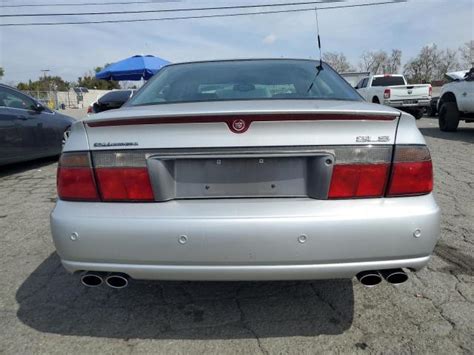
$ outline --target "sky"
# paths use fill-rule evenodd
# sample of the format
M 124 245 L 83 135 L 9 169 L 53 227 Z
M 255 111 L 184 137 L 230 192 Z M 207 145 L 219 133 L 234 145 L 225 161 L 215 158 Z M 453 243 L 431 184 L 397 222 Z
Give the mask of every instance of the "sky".
M 39 78 L 42 69 L 49 69 L 49 75 L 58 75 L 69 81 L 74 81 L 92 68 L 138 54 L 151 54 L 175 62 L 213 59 L 246 58 L 320 58 L 317 47 L 315 12 L 307 12 L 222 18 L 133 23 L 23 27 L 0 27 L 0 65 L 5 72 L 2 82 L 10 84 Z M 403 53 L 402 61 L 406 62 L 417 54 L 422 46 L 436 43 L 438 47 L 455 49 L 474 38 L 474 0 L 408 0 L 407 2 L 380 6 L 327 10 L 322 7 L 341 5 L 340 3 L 319 5 L 319 24 L 323 52 L 343 52 L 353 64 L 357 65 L 362 51 L 401 49 Z M 275 3 L 301 2 L 305 0 L 221 0 L 217 1 L 181 0 L 154 0 L 149 4 L 107 5 L 101 6 L 56 6 L 7 8 L 7 4 L 39 4 L 100 2 L 89 0 L 0 0 L 0 14 L 117 11 Z M 52 21 L 78 21 L 86 19 L 155 18 L 173 14 L 155 14 L 29 18 L 0 18 L 0 23 Z M 349 0 L 345 4 L 371 3 L 378 0 Z M 260 8 L 240 11 L 260 11 L 265 9 Z M 111 3 L 118 0 L 104 0 Z

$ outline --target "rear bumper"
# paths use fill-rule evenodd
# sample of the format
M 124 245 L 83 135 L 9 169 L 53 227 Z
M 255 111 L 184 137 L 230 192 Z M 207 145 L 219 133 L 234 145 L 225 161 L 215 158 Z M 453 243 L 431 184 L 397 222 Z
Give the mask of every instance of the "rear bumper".
M 419 270 L 427 264 L 430 256 L 415 258 L 384 261 L 318 264 L 286 265 L 220 265 L 216 266 L 196 265 L 149 265 L 77 262 L 62 260 L 62 264 L 68 271 L 73 272 L 81 270 L 88 270 L 125 273 L 134 279 L 165 280 L 210 281 L 249 281 L 272 280 L 301 280 L 324 279 L 351 278 L 360 271 L 399 268 L 408 268 Z
M 403 100 L 384 100 L 383 104 L 389 106 L 396 108 L 409 108 L 426 107 L 430 106 L 430 99 L 421 99 L 414 103 L 410 103 L 406 102 Z
M 123 272 L 137 279 L 185 280 L 267 280 L 345 278 L 364 270 L 404 267 L 419 269 L 426 264 L 439 236 L 439 210 L 432 195 L 415 197 L 381 199 L 326 201 L 306 199 L 251 199 L 172 201 L 161 203 L 126 204 L 114 203 L 88 203 L 59 201 L 51 215 L 51 225 L 54 243 L 65 267 L 72 272 L 84 270 Z M 416 229 L 421 231 L 421 237 L 413 237 Z M 77 233 L 77 238 L 71 238 L 72 233 Z

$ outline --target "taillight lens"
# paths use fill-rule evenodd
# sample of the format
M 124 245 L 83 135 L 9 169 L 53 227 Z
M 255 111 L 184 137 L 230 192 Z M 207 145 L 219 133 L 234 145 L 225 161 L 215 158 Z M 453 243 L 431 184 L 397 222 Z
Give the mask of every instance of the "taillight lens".
M 384 92 L 384 99 L 389 99 L 391 96 L 391 90 L 389 89 L 385 89 Z
M 92 106 L 88 106 L 87 112 L 88 114 L 93 113 L 93 107 Z
M 103 201 L 153 201 L 154 197 L 147 169 L 145 168 L 96 168 L 96 174 L 101 195 Z
M 383 197 L 389 172 L 392 152 L 392 147 L 344 147 L 335 150 L 336 163 L 333 169 L 328 198 L 332 199 L 345 198 L 358 198 Z
M 433 175 L 431 158 L 427 146 L 390 146 L 349 146 L 334 147 L 330 149 L 335 158 L 328 194 L 328 199 L 367 198 L 410 196 L 428 194 L 433 190 Z M 117 152 L 102 151 L 96 152 L 73 152 L 63 153 L 60 159 L 57 177 L 58 194 L 60 199 L 78 201 L 127 201 L 146 202 L 155 200 L 146 162 L 147 151 L 133 151 Z
M 389 164 L 369 164 L 365 165 L 338 165 L 334 166 L 332 178 L 328 198 L 350 198 L 373 197 L 379 197 L 383 196 L 389 168 Z
M 154 196 L 146 164 L 146 156 L 144 152 L 140 151 L 108 152 L 105 151 L 101 152 L 93 152 L 93 156 L 95 171 L 101 199 L 104 201 L 154 201 Z
M 328 199 L 391 197 L 421 195 L 430 193 L 433 188 L 433 178 L 431 157 L 426 146 L 395 146 L 392 164 L 392 149 L 388 147 L 348 147 L 336 149 L 335 154 L 336 159 L 332 174 L 331 182 L 328 194 Z
M 429 89 L 429 96 L 432 96 L 432 87 L 430 84 Z
M 99 199 L 95 182 L 93 171 L 91 167 L 89 153 L 63 153 L 60 159 L 57 175 L 57 188 L 59 198 L 65 200 L 88 201 L 98 201 Z
M 387 196 L 403 196 L 429 194 L 433 188 L 433 172 L 430 154 L 426 146 L 397 146 L 395 152 L 393 166 L 388 189 Z
M 59 198 L 63 200 L 84 201 L 154 201 L 154 196 L 146 165 L 145 153 L 93 152 L 91 157 L 88 152 L 75 152 L 73 153 L 63 153 L 60 159 L 57 177 L 57 186 Z M 91 160 L 95 160 L 93 169 Z

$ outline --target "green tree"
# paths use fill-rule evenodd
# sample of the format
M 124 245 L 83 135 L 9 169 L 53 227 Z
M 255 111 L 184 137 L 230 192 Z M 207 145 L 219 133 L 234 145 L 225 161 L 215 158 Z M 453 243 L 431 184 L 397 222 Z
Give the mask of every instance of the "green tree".
M 0 80 L 4 75 L 4 71 L 3 67 L 0 67 Z
M 26 83 L 20 82 L 17 86 L 18 90 L 31 91 L 68 91 L 71 86 L 71 84 L 58 76 L 47 76 L 41 77 L 35 81 L 30 80 Z
M 95 67 L 94 70 L 89 72 L 78 78 L 78 86 L 83 87 L 90 89 L 107 90 L 120 89 L 120 85 L 118 81 L 110 81 L 98 79 L 95 78 L 95 74 L 99 72 L 104 68 L 110 64 L 108 63 L 101 67 Z

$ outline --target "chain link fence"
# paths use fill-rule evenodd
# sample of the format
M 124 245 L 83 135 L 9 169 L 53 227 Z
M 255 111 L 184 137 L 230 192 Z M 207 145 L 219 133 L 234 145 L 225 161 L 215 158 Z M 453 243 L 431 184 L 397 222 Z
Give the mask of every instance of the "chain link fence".
M 58 102 L 57 93 L 53 91 L 22 91 L 26 94 L 34 98 L 45 106 L 46 106 L 51 109 L 56 109 L 60 106 L 58 106 Z
M 34 98 L 45 106 L 51 109 L 56 110 L 70 108 L 74 109 L 81 108 L 89 103 L 84 104 L 84 96 L 85 92 L 77 91 L 73 89 L 68 91 L 22 91 L 26 94 Z

